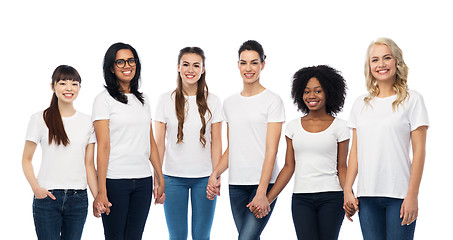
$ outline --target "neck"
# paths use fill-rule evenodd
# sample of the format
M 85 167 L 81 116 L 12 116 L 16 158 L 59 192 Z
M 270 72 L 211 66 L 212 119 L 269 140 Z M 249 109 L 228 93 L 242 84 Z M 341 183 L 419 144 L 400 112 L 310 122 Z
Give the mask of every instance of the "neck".
M 120 87 L 123 93 L 131 93 L 130 89 L 130 85 L 129 83 L 125 83 L 120 81 L 120 83 L 119 81 Z
M 76 111 L 72 103 L 66 103 L 59 101 L 58 104 L 58 108 L 62 117 L 69 117 L 75 114 Z
M 264 91 L 266 88 L 262 86 L 258 80 L 251 84 L 245 83 L 243 85 L 243 89 L 241 94 L 246 97 L 253 96 L 258 94 Z
M 387 97 L 397 94 L 396 93 L 393 87 L 393 82 L 380 82 L 379 84 L 378 82 L 379 92 L 379 93 L 377 97 L 382 97 L 380 98 Z
M 310 111 L 306 116 L 307 119 L 315 120 L 319 120 L 328 119 L 332 118 L 332 116 L 326 113 L 325 109 L 319 109 L 321 110 Z
M 189 96 L 193 96 L 197 95 L 197 91 L 198 87 L 197 84 L 189 85 L 185 85 L 183 82 L 183 93 L 187 94 Z

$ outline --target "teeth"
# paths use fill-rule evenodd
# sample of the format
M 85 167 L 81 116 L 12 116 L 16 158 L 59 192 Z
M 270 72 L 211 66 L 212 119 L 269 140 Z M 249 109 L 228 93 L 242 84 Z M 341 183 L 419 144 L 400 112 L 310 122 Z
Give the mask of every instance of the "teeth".
M 389 70 L 381 70 L 379 71 L 377 72 L 379 73 L 385 73 Z
M 122 73 L 126 74 L 130 74 L 132 72 L 130 71 L 127 71 Z
M 308 105 L 311 106 L 316 106 L 318 102 L 308 102 Z

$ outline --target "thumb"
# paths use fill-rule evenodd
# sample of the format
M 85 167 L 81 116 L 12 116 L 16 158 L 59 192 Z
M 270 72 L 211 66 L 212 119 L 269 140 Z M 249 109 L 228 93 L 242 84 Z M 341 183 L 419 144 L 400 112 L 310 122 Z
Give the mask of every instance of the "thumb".
M 402 205 L 401 204 L 400 214 L 400 218 L 403 218 L 404 212 L 404 201 Z
M 108 202 L 108 207 L 111 207 L 112 205 L 112 203 Z

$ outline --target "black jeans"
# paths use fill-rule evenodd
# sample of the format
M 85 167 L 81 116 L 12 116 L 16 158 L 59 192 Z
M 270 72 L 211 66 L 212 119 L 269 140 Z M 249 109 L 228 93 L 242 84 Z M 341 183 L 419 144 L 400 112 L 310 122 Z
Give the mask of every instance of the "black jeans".
M 344 199 L 342 190 L 337 192 L 304 193 L 295 193 L 292 197 L 292 216 L 298 239 L 311 240 L 334 240 L 338 239 L 340 228 L 344 218 L 345 213 L 343 207 L 343 203 Z

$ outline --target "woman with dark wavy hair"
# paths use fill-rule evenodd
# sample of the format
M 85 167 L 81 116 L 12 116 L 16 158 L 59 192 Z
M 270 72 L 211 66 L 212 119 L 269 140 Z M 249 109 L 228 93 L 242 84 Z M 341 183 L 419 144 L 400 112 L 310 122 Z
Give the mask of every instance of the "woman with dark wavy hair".
M 180 50 L 178 58 L 178 73 L 176 90 L 165 93 L 160 96 L 155 116 L 156 141 L 161 161 L 164 168 L 166 187 L 165 191 L 166 197 L 164 208 L 170 239 L 187 239 L 188 233 L 188 201 L 190 196 L 192 212 L 192 229 L 191 233 L 193 239 L 209 239 L 216 203 L 215 197 L 211 201 L 206 198 L 206 188 L 211 170 L 215 168 L 221 156 L 221 128 L 222 120 L 220 99 L 215 95 L 209 92 L 206 82 L 205 55 L 202 49 L 198 47 L 187 47 Z
M 293 120 L 287 124 L 285 136 L 287 145 L 285 165 L 280 172 L 274 185 L 267 195 L 269 202 L 273 202 L 289 181 L 294 173 L 294 186 L 291 206 L 294 225 L 298 239 L 318 240 L 329 240 L 338 239 L 340 228 L 344 218 L 343 201 L 343 190 L 347 169 L 346 165 L 350 134 L 345 121 L 334 116 L 342 110 L 346 93 L 346 85 L 345 81 L 338 71 L 326 65 L 301 68 L 294 74 L 293 79 L 291 93 L 294 103 L 304 116 Z
M 165 197 L 164 193 L 165 185 L 157 150 L 152 131 L 150 103 L 146 95 L 138 91 L 139 85 L 141 65 L 137 52 L 132 46 L 122 43 L 115 43 L 107 50 L 104 60 L 104 66 L 105 90 L 98 95 L 94 101 L 92 119 L 98 143 L 97 154 L 98 180 L 99 192 L 93 204 L 94 215 L 98 215 L 100 211 L 106 211 L 102 216 L 105 239 L 141 239 L 151 203 L 153 180 L 149 160 L 153 166 L 155 174 L 155 182 L 154 193 L 157 203 L 163 203 Z
M 94 164 L 94 153 L 95 137 L 92 123 L 89 116 L 77 111 L 72 104 L 77 97 L 80 89 L 81 79 L 77 70 L 70 66 L 60 65 L 53 71 L 51 86 L 53 94 L 50 106 L 45 110 L 36 113 L 31 117 L 27 131 L 22 163 L 24 173 L 34 193 L 33 212 L 35 227 L 38 239 L 81 239 L 82 233 L 88 211 L 87 182 L 95 198 L 97 194 L 97 179 Z M 34 174 L 32 160 L 38 142 L 42 147 L 42 157 L 40 169 L 37 178 Z

